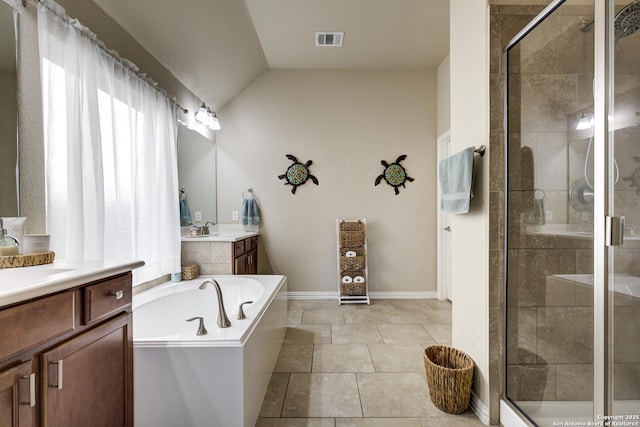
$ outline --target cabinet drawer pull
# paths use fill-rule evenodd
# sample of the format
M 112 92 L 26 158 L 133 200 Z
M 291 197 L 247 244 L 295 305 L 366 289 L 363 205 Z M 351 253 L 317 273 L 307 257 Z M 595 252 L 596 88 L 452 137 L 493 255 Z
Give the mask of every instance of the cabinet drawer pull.
M 57 362 L 51 362 L 51 365 L 57 365 L 57 384 L 53 383 L 54 382 L 50 383 L 50 387 L 55 388 L 59 388 L 57 389 L 62 390 L 63 386 L 63 359 L 61 359 Z
M 35 407 L 36 403 L 36 399 L 35 372 L 29 375 L 25 375 L 21 377 L 21 382 L 24 382 L 24 380 L 29 380 L 29 400 L 22 400 L 22 396 L 19 403 L 21 405 Z M 22 386 L 20 391 L 22 391 Z M 22 395 L 20 392 L 20 397 Z
M 116 300 L 119 300 L 123 298 L 124 294 L 125 293 L 121 290 L 117 290 L 119 291 L 113 291 L 112 290 L 111 295 L 115 297 Z

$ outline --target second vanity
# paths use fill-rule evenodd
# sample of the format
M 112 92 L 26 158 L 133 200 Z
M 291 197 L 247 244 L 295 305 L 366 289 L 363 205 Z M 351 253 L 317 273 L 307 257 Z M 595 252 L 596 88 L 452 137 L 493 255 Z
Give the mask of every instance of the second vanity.
M 199 264 L 200 274 L 212 275 L 247 274 L 257 274 L 258 260 L 258 231 L 248 231 L 238 224 L 218 224 L 210 228 L 210 235 L 191 237 L 187 226 L 183 228 L 181 241 L 182 265 Z

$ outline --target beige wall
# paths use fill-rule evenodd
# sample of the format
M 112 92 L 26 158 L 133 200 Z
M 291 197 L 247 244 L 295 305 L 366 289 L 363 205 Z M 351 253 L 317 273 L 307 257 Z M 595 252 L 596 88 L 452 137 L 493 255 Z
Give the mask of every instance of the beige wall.
M 451 215 L 452 245 L 451 261 L 453 290 L 452 329 L 453 345 L 468 353 L 476 363 L 474 392 L 481 406 L 476 408 L 476 412 L 485 422 L 489 417 L 489 371 L 488 352 L 489 321 L 488 298 L 489 166 L 491 151 L 482 158 L 477 157 L 474 179 L 475 196 L 472 201 L 470 214 Z M 455 153 L 469 146 L 489 145 L 489 48 L 488 5 L 486 0 L 450 0 L 451 118 L 451 152 Z M 492 407 L 491 420 L 496 422 L 498 414 Z
M 368 218 L 369 272 L 372 292 L 435 292 L 436 206 L 436 75 L 435 71 L 376 71 L 268 70 L 218 113 L 224 129 L 217 134 L 218 178 L 218 216 L 221 223 L 231 223 L 231 211 L 241 209 L 243 190 L 251 186 L 255 189 L 261 208 L 260 272 L 288 275 L 290 292 L 336 292 L 336 218 Z M 284 154 L 293 154 L 301 161 L 314 160 L 309 171 L 319 179 L 319 187 L 308 181 L 294 196 L 277 176 L 285 172 L 290 163 Z M 402 153 L 408 156 L 402 164 L 413 179 L 398 195 L 384 181 L 374 188 L 374 181 L 384 170 L 380 160 L 392 162 Z
M 447 55 L 437 68 L 437 109 L 438 113 L 437 122 L 437 135 L 439 136 L 451 128 L 451 100 L 450 55 Z
M 33 2 L 28 2 L 26 7 L 22 6 L 20 0 L 6 0 L 19 14 L 18 64 L 19 68 L 18 82 L 20 119 L 19 124 L 20 143 L 19 154 L 20 160 L 21 214 L 28 217 L 27 231 L 31 233 L 45 232 L 46 225 L 45 210 L 44 169 L 44 156 L 37 28 L 37 10 Z M 199 103 L 196 97 L 190 92 L 122 28 L 91 1 L 79 0 L 58 0 L 59 4 L 65 7 L 68 15 L 77 18 L 92 30 L 110 48 L 119 51 L 121 55 L 137 64 L 141 71 L 145 72 L 170 94 L 177 97 L 178 103 L 193 112 Z

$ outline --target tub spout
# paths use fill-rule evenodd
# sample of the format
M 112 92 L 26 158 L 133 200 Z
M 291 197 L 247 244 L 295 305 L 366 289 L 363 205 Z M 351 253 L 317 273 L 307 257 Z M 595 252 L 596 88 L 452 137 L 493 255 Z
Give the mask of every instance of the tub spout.
M 228 318 L 225 309 L 224 305 L 222 292 L 220 287 L 217 281 L 212 279 L 205 279 L 198 288 L 202 290 L 206 288 L 207 284 L 211 284 L 215 289 L 217 294 L 218 300 L 218 318 L 217 323 L 220 328 L 226 328 L 231 326 L 231 323 Z

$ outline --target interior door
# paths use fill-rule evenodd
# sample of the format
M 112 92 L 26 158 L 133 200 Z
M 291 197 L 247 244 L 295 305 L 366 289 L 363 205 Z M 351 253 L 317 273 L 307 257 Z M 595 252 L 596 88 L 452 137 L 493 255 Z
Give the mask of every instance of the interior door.
M 437 251 L 437 291 L 439 299 L 448 299 L 453 301 L 453 293 L 451 277 L 450 253 L 451 249 L 450 245 L 452 228 L 450 222 L 450 215 L 444 212 L 439 209 L 441 196 L 440 187 L 438 184 L 437 195 L 438 214 L 437 219 L 438 234 Z M 437 139 L 437 154 L 438 162 L 450 156 L 450 132 L 446 131 Z

